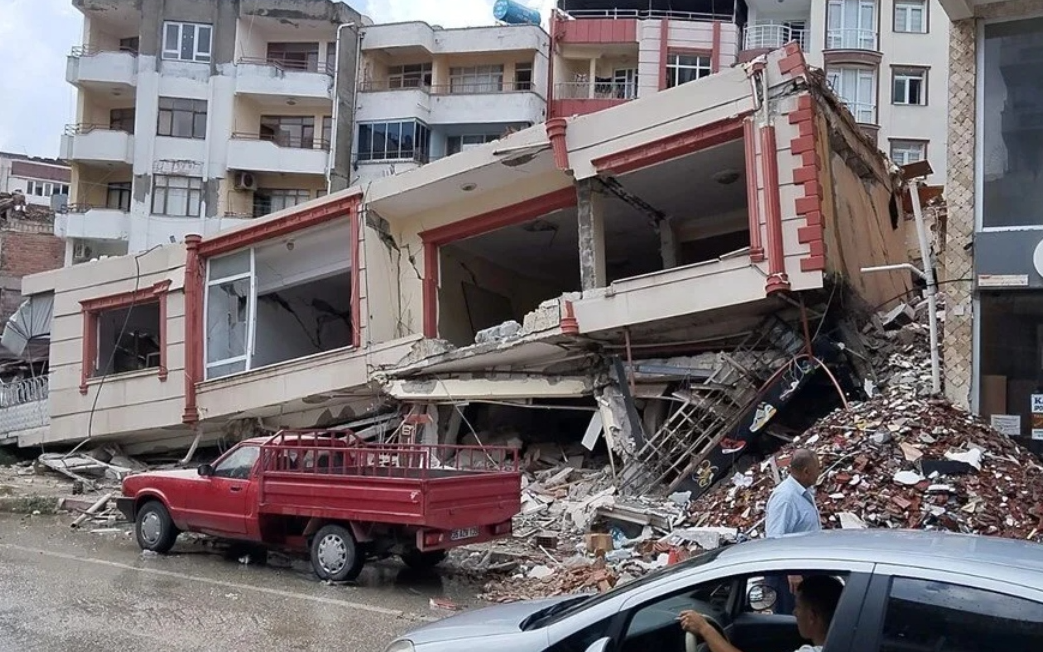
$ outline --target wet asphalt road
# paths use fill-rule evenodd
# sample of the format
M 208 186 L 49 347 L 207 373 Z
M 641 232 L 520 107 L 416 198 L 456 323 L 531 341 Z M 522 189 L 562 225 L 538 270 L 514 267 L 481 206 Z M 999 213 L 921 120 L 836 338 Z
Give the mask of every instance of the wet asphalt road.
M 395 636 L 445 614 L 431 611 L 430 598 L 447 598 L 461 605 L 476 605 L 472 586 L 446 572 L 416 575 L 393 560 L 369 565 L 355 586 L 326 586 L 316 580 L 304 562 L 274 559 L 269 566 L 245 565 L 199 542 L 180 542 L 170 556 L 144 557 L 128 534 L 71 531 L 65 517 L 19 517 L 0 514 L 0 652 L 175 651 L 380 651 Z

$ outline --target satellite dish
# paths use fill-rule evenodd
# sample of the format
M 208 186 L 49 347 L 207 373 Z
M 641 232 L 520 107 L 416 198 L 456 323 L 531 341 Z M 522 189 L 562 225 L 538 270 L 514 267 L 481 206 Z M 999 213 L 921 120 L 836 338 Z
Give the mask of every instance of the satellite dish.
M 1037 273 L 1041 276 L 1043 276 L 1043 240 L 1041 240 L 1036 247 L 1033 254 L 1033 265 Z

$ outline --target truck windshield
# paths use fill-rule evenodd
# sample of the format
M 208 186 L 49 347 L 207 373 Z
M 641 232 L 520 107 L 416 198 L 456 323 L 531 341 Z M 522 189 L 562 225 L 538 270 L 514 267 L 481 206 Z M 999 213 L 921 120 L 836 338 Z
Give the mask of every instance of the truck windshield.
M 260 448 L 255 445 L 249 445 L 238 448 L 218 463 L 214 470 L 214 477 L 237 479 L 247 479 L 251 472 L 259 456 Z

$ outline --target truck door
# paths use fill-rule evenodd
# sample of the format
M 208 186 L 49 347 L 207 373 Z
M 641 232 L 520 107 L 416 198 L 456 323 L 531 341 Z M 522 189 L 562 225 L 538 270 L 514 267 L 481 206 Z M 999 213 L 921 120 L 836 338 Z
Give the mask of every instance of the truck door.
M 248 516 L 253 507 L 246 503 L 253 493 L 248 490 L 252 474 L 259 456 L 260 448 L 255 445 L 246 445 L 239 448 L 218 463 L 214 469 L 214 473 L 204 485 L 205 496 L 200 496 L 200 502 L 203 506 L 201 517 L 204 525 L 204 529 L 218 533 L 239 535 L 246 534 Z

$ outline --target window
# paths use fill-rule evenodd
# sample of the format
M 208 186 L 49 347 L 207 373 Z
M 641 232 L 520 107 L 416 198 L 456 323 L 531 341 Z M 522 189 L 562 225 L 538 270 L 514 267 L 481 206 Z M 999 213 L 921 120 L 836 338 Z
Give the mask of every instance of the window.
M 923 106 L 927 104 L 927 87 L 926 83 L 927 71 L 922 69 L 894 69 L 893 74 L 893 88 L 892 103 L 898 105 L 916 105 Z
M 531 91 L 533 87 L 533 64 L 529 62 L 519 63 L 515 65 L 515 70 L 513 90 L 518 91 Z
M 248 479 L 259 457 L 260 447 L 251 445 L 247 445 L 237 449 L 218 463 L 214 470 L 213 477 L 244 480 Z
M 267 60 L 285 69 L 315 72 L 325 72 L 325 65 L 320 71 L 319 42 L 311 43 L 269 43 L 267 49 Z
M 990 652 L 994 650 L 1025 651 L 1036 650 L 1043 639 L 1043 604 L 1025 599 L 955 584 L 898 577 L 893 580 L 886 613 L 880 648 L 880 652 L 904 652 L 908 650 L 931 650 L 935 652 Z
M 668 55 L 667 70 L 667 87 L 672 88 L 710 75 L 712 71 L 711 59 L 710 55 L 691 55 L 672 53 Z
M 158 215 L 185 217 L 199 217 L 201 211 L 203 182 L 201 178 L 180 176 L 154 175 L 153 180 L 152 213 Z
M 874 71 L 868 68 L 846 67 L 834 67 L 827 70 L 827 78 L 833 90 L 845 103 L 855 118 L 857 122 L 865 124 L 876 124 L 876 83 Z
M 926 16 L 927 16 L 926 0 L 895 0 L 894 31 L 904 33 L 927 33 L 927 28 Z
M 26 195 L 44 196 L 46 184 L 43 182 L 38 182 L 30 179 L 26 184 Z
M 322 145 L 324 149 L 329 149 L 333 145 L 332 140 L 333 132 L 332 125 L 333 125 L 331 116 L 325 116 L 322 120 Z
M 427 162 L 430 150 L 430 131 L 427 125 L 419 121 L 403 121 L 401 122 L 375 123 L 364 123 L 359 125 L 358 161 L 403 160 L 415 160 L 423 163 Z
M 877 50 L 877 35 L 876 0 L 829 0 L 828 8 L 827 49 L 850 49 Z
M 207 126 L 207 101 L 160 97 L 159 105 L 157 135 L 180 138 L 205 139 Z
M 26 194 L 41 197 L 48 197 L 56 195 L 69 195 L 69 185 L 42 181 L 28 180 L 26 183 Z
M 486 66 L 456 67 L 450 68 L 450 93 L 491 93 L 503 91 L 503 85 L 504 65 L 488 65 Z
M 129 213 L 131 204 L 132 182 L 113 182 L 107 184 L 106 208 L 120 210 Z
M 134 108 L 125 108 L 121 109 L 114 109 L 110 110 L 110 129 L 112 130 L 125 132 L 129 134 L 134 134 L 135 128 L 135 121 L 136 113 Z
M 248 333 L 253 311 L 253 250 L 246 250 L 209 261 L 205 311 L 206 315 L 206 378 L 214 378 L 241 372 L 247 370 Z
M 139 51 L 139 37 L 129 37 L 119 39 L 119 51 L 132 53 L 137 55 Z
M 429 88 L 432 83 L 432 64 L 428 63 L 418 64 L 394 66 L 389 68 L 388 79 L 388 88 L 393 89 L 416 88 Z
M 259 217 L 304 203 L 311 199 L 311 191 L 304 189 L 259 189 L 254 192 L 253 207 L 253 217 Z
M 53 184 L 51 195 L 63 195 L 67 196 L 69 193 L 69 184 Z
M 208 24 L 169 22 L 164 23 L 163 59 L 209 63 L 211 60 L 211 47 L 212 27 Z
M 156 300 L 121 308 L 101 311 L 96 316 L 98 344 L 93 376 L 97 377 L 161 367 L 160 318 L 160 302 Z
M 493 142 L 499 139 L 499 135 L 486 134 L 488 135 L 474 135 L 452 136 L 447 139 L 447 155 L 455 154 L 481 145 L 486 143 Z
M 310 116 L 280 116 L 269 115 L 260 117 L 260 139 L 271 141 L 282 147 L 312 149 L 314 145 L 315 118 Z
M 615 99 L 634 99 L 637 97 L 638 69 L 618 69 L 614 71 L 613 80 L 612 97 Z
M 927 143 L 925 141 L 893 140 L 890 145 L 890 157 L 897 165 L 902 166 L 925 159 L 926 147 Z

